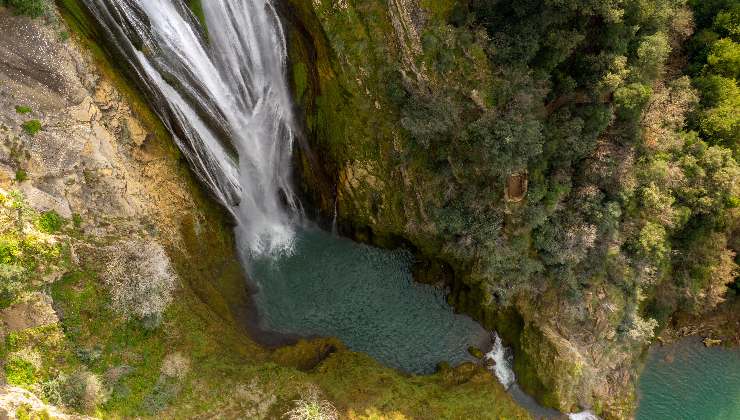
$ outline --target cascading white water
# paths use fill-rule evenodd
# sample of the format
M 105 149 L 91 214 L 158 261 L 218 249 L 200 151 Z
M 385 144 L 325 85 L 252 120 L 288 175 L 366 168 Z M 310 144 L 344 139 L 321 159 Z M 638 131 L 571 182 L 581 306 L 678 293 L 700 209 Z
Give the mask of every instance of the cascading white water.
M 582 411 L 584 412 L 574 413 L 568 414 L 569 419 L 572 420 L 599 420 L 599 417 L 589 411 Z
M 291 220 L 299 208 L 290 185 L 291 152 L 294 138 L 290 98 L 286 80 L 286 47 L 281 25 L 270 0 L 210 0 L 202 2 L 208 28 L 208 38 L 183 0 L 83 0 L 116 47 L 116 54 L 124 57 L 137 76 L 150 101 L 200 178 L 238 221 L 237 238 L 244 252 L 255 255 L 288 251 L 292 245 L 294 233 Z
M 515 383 L 516 379 L 515 374 L 512 368 L 513 357 L 511 353 L 511 350 L 504 346 L 500 337 L 495 331 L 493 335 L 494 340 L 493 347 L 484 357 L 494 362 L 492 369 L 495 375 L 504 388 L 508 389 Z
M 516 378 L 513 368 L 513 354 L 511 349 L 504 346 L 501 338 L 495 330 L 493 333 L 493 346 L 491 350 L 485 354 L 485 358 L 494 362 L 491 368 L 497 379 L 512 396 L 515 401 L 527 409 L 537 418 L 562 418 L 562 414 L 552 409 L 540 406 L 534 398 L 521 390 L 516 382 Z M 598 416 L 589 411 L 583 411 L 576 413 L 568 413 L 567 415 L 570 420 L 600 420 Z

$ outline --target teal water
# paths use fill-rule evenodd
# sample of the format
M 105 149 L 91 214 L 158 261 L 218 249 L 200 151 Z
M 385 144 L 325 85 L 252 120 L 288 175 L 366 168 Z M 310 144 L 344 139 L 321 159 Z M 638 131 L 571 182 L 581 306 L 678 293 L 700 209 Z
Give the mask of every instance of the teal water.
M 297 235 L 292 255 L 252 261 L 251 277 L 257 282 L 258 290 L 254 297 L 259 312 L 261 328 L 286 334 L 305 336 L 337 336 L 351 349 L 364 352 L 386 365 L 408 372 L 420 374 L 433 372 L 437 364 L 444 361 L 454 364 L 474 360 L 467 350 L 470 345 L 485 349 L 491 346 L 491 335 L 468 316 L 456 314 L 446 302 L 441 290 L 414 282 L 411 274 L 412 256 L 403 250 L 390 251 L 356 243 L 319 230 L 306 230 Z
M 639 403 L 636 419 L 641 420 L 740 420 L 740 350 L 717 347 L 707 348 L 697 339 L 690 338 L 671 345 L 651 349 L 646 366 L 639 382 Z
M 306 230 L 297 235 L 292 255 L 259 259 L 251 262 L 251 277 L 257 284 L 258 290 L 254 298 L 259 313 L 261 329 L 293 336 L 337 336 L 353 350 L 365 352 L 385 365 L 416 374 L 432 373 L 439 362 L 445 361 L 454 364 L 474 360 L 467 350 L 471 344 L 485 350 L 491 348 L 491 334 L 469 317 L 453 313 L 441 290 L 414 282 L 411 274 L 412 256 L 403 250 L 388 251 L 352 242 L 319 230 Z M 740 420 L 740 351 L 721 348 L 705 348 L 697 339 L 687 339 L 672 345 L 652 348 L 638 386 L 639 403 L 636 420 Z M 510 389 L 514 398 L 534 415 L 549 418 L 559 417 L 557 412 L 542 408 L 514 385 Z

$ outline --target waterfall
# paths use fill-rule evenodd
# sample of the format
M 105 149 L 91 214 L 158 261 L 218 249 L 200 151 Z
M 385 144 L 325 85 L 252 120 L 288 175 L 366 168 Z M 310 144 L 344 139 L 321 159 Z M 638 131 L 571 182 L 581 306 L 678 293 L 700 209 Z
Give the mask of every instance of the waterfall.
M 599 420 L 599 417 L 598 417 L 589 411 L 584 411 L 582 412 L 569 414 L 568 416 L 570 420 Z
M 293 221 L 300 208 L 291 189 L 291 154 L 294 136 L 290 97 L 286 79 L 286 47 L 284 34 L 271 0 L 209 0 L 202 3 L 208 28 L 207 35 L 183 0 L 83 0 L 112 43 L 115 55 L 123 58 L 196 174 L 220 202 L 230 211 L 237 221 L 237 239 L 244 253 L 254 255 L 290 251 L 294 236 Z
M 512 368 L 513 356 L 510 349 L 504 346 L 500 337 L 495 331 L 493 334 L 493 347 L 485 356 L 486 359 L 492 360 L 495 364 L 491 368 L 498 380 L 507 390 L 515 383 L 516 378 Z
M 511 349 L 504 346 L 501 338 L 495 330 L 493 333 L 493 348 L 485 355 L 485 359 L 491 360 L 494 364 L 490 368 L 498 380 L 511 395 L 514 400 L 520 405 L 524 407 L 536 418 L 549 419 L 562 418 L 562 413 L 550 408 L 541 406 L 533 397 L 527 394 L 520 388 L 516 382 L 516 377 L 512 367 L 514 358 Z M 583 411 L 576 413 L 567 413 L 569 420 L 600 420 L 598 416 L 589 411 Z

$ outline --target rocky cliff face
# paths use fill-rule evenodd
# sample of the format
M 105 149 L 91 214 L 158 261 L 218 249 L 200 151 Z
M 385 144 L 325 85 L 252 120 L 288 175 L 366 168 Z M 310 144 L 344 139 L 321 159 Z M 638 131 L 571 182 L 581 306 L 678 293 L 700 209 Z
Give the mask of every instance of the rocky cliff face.
M 103 74 L 90 55 L 73 42 L 62 42 L 60 37 L 70 37 L 63 26 L 13 16 L 7 9 L 1 9 L 3 33 L 14 35 L 0 39 L 0 71 L 2 142 L 0 158 L 0 181 L 5 189 L 19 189 L 31 207 L 40 212 L 54 211 L 63 218 L 77 220 L 82 233 L 101 240 L 139 237 L 162 244 L 183 269 L 204 263 L 197 270 L 214 273 L 240 271 L 233 259 L 228 220 L 215 205 L 211 204 L 187 171 L 186 165 L 150 114 L 133 111 L 132 106 L 144 107 L 123 94 L 109 74 Z M 195 256 L 204 251 L 216 256 L 212 261 L 198 260 Z M 29 131 L 26 126 L 27 121 L 38 121 L 39 131 Z
M 45 411 L 64 419 L 67 414 L 54 407 L 47 407 L 26 391 L 30 389 L 50 403 L 86 411 L 103 401 L 97 392 L 110 396 L 96 375 L 80 379 L 82 394 L 66 395 L 74 385 L 70 371 L 88 372 L 95 367 L 80 365 L 73 353 L 89 346 L 104 346 L 106 338 L 102 333 L 81 339 L 92 323 L 103 322 L 110 333 L 121 319 L 106 313 L 108 287 L 100 280 L 118 250 L 137 243 L 137 252 L 121 263 L 123 272 L 135 271 L 148 255 L 160 253 L 162 267 L 172 267 L 176 280 L 161 291 L 141 283 L 143 295 L 162 297 L 160 303 L 137 296 L 128 305 L 151 306 L 159 320 L 173 297 L 201 315 L 208 325 L 239 341 L 235 315 L 248 301 L 241 268 L 235 258 L 229 219 L 199 188 L 168 136 L 117 75 L 72 39 L 54 11 L 44 19 L 31 20 L 0 7 L 0 110 L 0 187 L 3 197 L 2 260 L 0 331 L 4 386 L 0 392 L 0 410 L 13 417 Z M 65 286 L 80 287 L 84 283 L 97 294 L 82 297 L 86 314 L 81 317 L 69 296 L 59 295 Z M 70 322 L 77 322 L 75 339 L 63 337 Z M 15 363 L 30 368 L 25 377 L 12 369 Z M 6 219 L 17 210 L 17 220 Z M 89 387 L 91 401 L 83 395 Z M 48 391 L 47 386 L 57 386 L 56 391 Z M 49 345 L 33 344 L 36 339 Z

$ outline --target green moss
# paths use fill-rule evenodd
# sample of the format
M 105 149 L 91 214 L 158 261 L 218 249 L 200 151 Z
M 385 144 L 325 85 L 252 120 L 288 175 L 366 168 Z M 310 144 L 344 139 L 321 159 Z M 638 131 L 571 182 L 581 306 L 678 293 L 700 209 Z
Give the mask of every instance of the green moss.
M 153 415 L 168 418 L 182 418 L 202 415 L 229 418 L 249 417 L 250 402 L 235 394 L 235 390 L 249 388 L 250 395 L 260 399 L 261 393 L 250 389 L 261 389 L 265 400 L 274 401 L 266 417 L 280 418 L 308 388 L 318 385 L 342 411 L 390 413 L 397 412 L 415 418 L 452 418 L 484 412 L 509 418 L 526 417 L 489 373 L 481 370 L 460 372 L 451 370 L 429 377 L 409 377 L 382 366 L 367 356 L 346 351 L 336 340 L 312 340 L 270 351 L 259 346 L 246 335 L 238 322 L 238 316 L 248 302 L 242 270 L 234 256 L 233 237 L 227 217 L 203 192 L 190 174 L 186 165 L 177 161 L 177 153 L 171 153 L 172 141 L 165 131 L 158 131 L 152 153 L 164 157 L 163 164 L 172 165 L 187 185 L 198 214 L 178 214 L 172 222 L 178 226 L 184 242 L 167 249 L 182 283 L 176 297 L 158 329 L 146 329 L 140 322 L 123 320 L 110 310 L 110 296 L 96 274 L 104 269 L 103 262 L 88 261 L 86 266 L 73 270 L 52 286 L 52 295 L 62 317 L 64 336 L 77 357 L 63 365 L 70 369 L 78 362 L 99 376 L 126 366 L 125 373 L 109 384 L 112 392 L 108 401 L 98 408 L 102 417 L 136 417 Z M 73 31 L 92 51 L 105 76 L 109 76 L 142 116 L 155 126 L 161 127 L 138 93 L 111 63 L 95 40 L 101 39 L 94 25 L 77 0 L 59 0 L 65 19 Z M 332 76 L 329 53 L 318 43 L 312 53 L 305 44 L 306 61 L 305 72 L 293 72 L 295 92 L 303 92 L 306 107 L 322 92 L 322 100 L 343 99 L 348 89 Z M 332 130 L 337 136 L 355 129 L 371 132 L 375 128 L 361 127 L 369 121 L 382 123 L 384 115 L 373 116 L 375 103 L 368 101 L 361 121 L 348 126 L 352 112 L 345 109 L 341 120 L 334 122 L 330 114 L 324 114 L 325 125 L 309 122 L 317 130 Z M 191 361 L 192 373 L 177 383 L 162 379 L 161 366 L 165 357 L 176 350 Z M 318 75 L 327 82 L 320 87 L 315 84 L 317 73 L 308 57 L 318 54 Z M 374 3 L 370 8 L 381 18 L 384 8 Z M 366 153 L 377 157 L 377 152 L 368 147 Z M 383 130 L 393 129 L 387 122 Z M 299 7 L 310 8 L 308 1 Z M 491 409 L 492 394 L 495 407 Z
M 421 0 L 421 6 L 432 13 L 432 16 L 441 20 L 442 21 L 446 21 L 459 2 L 452 0 Z
M 15 109 L 18 114 L 27 114 L 32 112 L 32 110 L 30 107 L 26 106 L 18 105 L 20 106 L 16 106 Z
M 41 122 L 38 120 L 31 120 L 24 122 L 21 126 L 24 131 L 28 134 L 32 136 L 38 133 L 42 128 Z
M 299 62 L 292 66 L 293 76 L 293 81 L 295 85 L 295 96 L 298 101 L 300 101 L 306 91 L 308 82 L 308 76 L 307 69 L 305 64 Z
M 51 418 L 49 414 L 46 410 L 40 411 L 34 411 L 32 407 L 28 404 L 21 404 L 16 410 L 15 415 L 18 420 L 48 420 Z
M 36 382 L 35 370 L 36 370 L 33 364 L 17 356 L 11 356 L 6 362 L 4 366 L 5 377 L 7 382 L 12 385 L 18 385 L 25 386 L 30 385 Z
M 417 377 L 404 377 L 391 369 L 379 366 L 376 362 L 366 355 L 348 352 L 338 352 L 330 356 L 326 361 L 316 368 L 317 380 L 333 399 L 346 408 L 358 413 L 372 412 L 379 409 L 385 414 L 400 413 L 410 418 L 421 419 L 440 419 L 465 418 L 488 419 L 519 419 L 530 418 L 526 412 L 511 401 L 505 390 L 485 369 L 467 363 L 454 369 L 445 369 L 433 375 Z
M 281 365 L 294 367 L 300 370 L 308 371 L 312 369 L 332 353 L 342 350 L 346 350 L 346 348 L 339 340 L 332 338 L 327 339 L 307 340 L 301 340 L 294 345 L 282 347 L 275 350 L 270 358 Z

